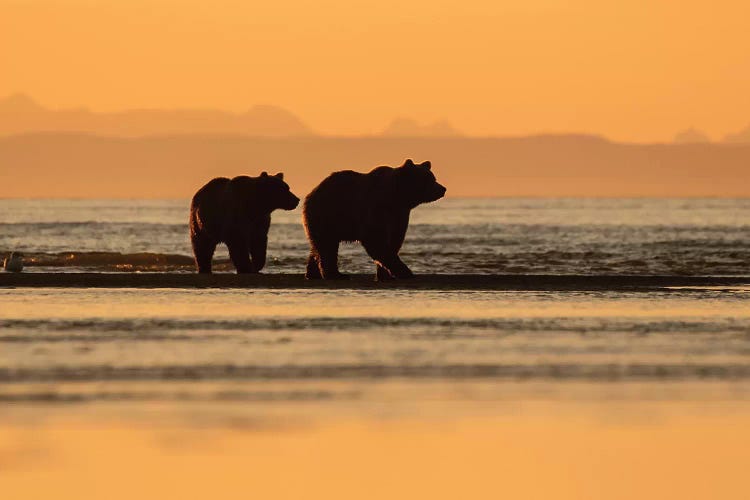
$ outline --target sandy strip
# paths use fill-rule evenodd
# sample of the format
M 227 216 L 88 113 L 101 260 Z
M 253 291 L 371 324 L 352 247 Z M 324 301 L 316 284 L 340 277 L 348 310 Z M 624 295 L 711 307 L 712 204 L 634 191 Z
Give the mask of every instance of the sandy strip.
M 0 287 L 129 288 L 262 288 L 285 289 L 410 289 L 433 290 L 640 290 L 664 289 L 674 287 L 750 287 L 750 277 L 670 276 L 633 276 L 617 275 L 613 276 L 539 275 L 447 275 L 435 274 L 418 276 L 414 279 L 376 282 L 372 275 L 352 275 L 351 279 L 337 281 L 305 280 L 303 276 L 295 274 L 256 274 L 252 275 L 220 274 L 207 275 L 166 273 L 0 273 Z

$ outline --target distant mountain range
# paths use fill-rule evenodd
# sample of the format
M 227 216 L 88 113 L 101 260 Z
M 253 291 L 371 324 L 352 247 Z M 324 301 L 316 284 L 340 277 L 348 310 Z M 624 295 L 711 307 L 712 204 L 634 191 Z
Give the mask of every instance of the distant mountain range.
M 541 135 L 525 137 L 488 138 L 464 137 L 444 121 L 425 125 L 406 119 L 395 120 L 378 137 L 321 137 L 288 111 L 270 106 L 260 106 L 239 114 L 207 110 L 139 110 L 100 114 L 83 109 L 49 111 L 24 94 L 0 100 L 0 197 L 108 197 L 189 198 L 198 186 L 215 176 L 256 175 L 263 170 L 283 171 L 297 194 L 304 194 L 332 171 L 346 169 L 365 171 L 379 165 L 399 165 L 407 158 L 432 161 L 435 174 L 448 188 L 448 196 L 750 196 L 750 129 L 730 138 L 733 143 L 708 142 L 707 136 L 696 129 L 686 129 L 670 144 L 622 144 L 591 135 Z
M 83 132 L 114 136 L 133 136 L 175 134 L 239 134 L 262 137 L 286 137 L 314 135 L 313 131 L 292 113 L 276 106 L 256 106 L 243 113 L 235 113 L 206 109 L 178 109 L 174 110 L 140 109 L 115 112 L 93 112 L 85 108 L 56 110 L 47 109 L 28 96 L 21 94 L 15 94 L 0 100 L 0 135 L 34 132 Z
M 704 132 L 693 127 L 691 127 L 677 133 L 674 138 L 674 143 L 679 144 L 699 144 L 712 142 L 709 136 Z M 736 133 L 728 134 L 723 138 L 721 142 L 731 144 L 750 144 L 750 124 L 748 126 Z
M 594 136 L 570 135 L 511 138 L 430 137 L 294 137 L 276 138 L 218 134 L 129 137 L 109 137 L 77 133 L 35 133 L 0 137 L 0 197 L 188 198 L 206 181 L 216 176 L 257 175 L 263 170 L 284 172 L 293 191 L 302 196 L 332 171 L 347 169 L 366 171 L 380 165 L 398 166 L 408 157 L 417 161 L 432 160 L 434 174 L 448 189 L 448 196 L 570 196 L 574 197 L 703 196 L 750 197 L 750 144 L 663 144 L 647 145 L 614 143 Z
M 130 137 L 151 135 L 200 134 L 237 134 L 258 137 L 303 137 L 317 135 L 311 128 L 291 112 L 276 106 L 255 106 L 242 114 L 208 109 L 138 109 L 115 112 L 94 112 L 84 108 L 53 110 L 46 108 L 27 95 L 19 93 L 0 99 L 0 135 L 42 132 L 81 132 L 107 136 Z M 444 121 L 422 126 L 413 120 L 401 118 L 395 120 L 385 128 L 381 135 L 392 137 L 448 137 L 460 135 L 450 124 Z
M 725 142 L 736 143 L 750 143 L 750 124 L 747 127 L 740 131 L 734 134 L 730 134 L 725 137 Z
M 388 125 L 383 131 L 381 135 L 387 137 L 455 137 L 463 135 L 455 129 L 451 124 L 446 121 L 438 121 L 431 124 L 421 125 L 417 121 L 406 118 L 397 118 Z
M 46 108 L 26 94 L 17 93 L 0 99 L 0 135 L 46 132 L 74 132 L 119 137 L 133 137 L 155 135 L 209 134 L 234 134 L 255 137 L 308 137 L 320 135 L 294 114 L 280 107 L 269 105 L 257 105 L 242 114 L 210 109 L 136 109 L 113 112 L 94 112 L 84 107 L 58 110 Z M 453 138 L 466 136 L 445 120 L 422 124 L 413 119 L 401 117 L 395 119 L 373 137 Z M 712 142 L 706 133 L 691 127 L 677 133 L 673 141 L 678 144 L 692 144 Z M 722 142 L 735 143 L 750 143 L 750 124 L 744 130 L 725 136 Z
M 678 144 L 692 144 L 707 143 L 711 142 L 711 141 L 707 134 L 695 128 L 691 127 L 677 133 L 674 138 L 674 142 Z

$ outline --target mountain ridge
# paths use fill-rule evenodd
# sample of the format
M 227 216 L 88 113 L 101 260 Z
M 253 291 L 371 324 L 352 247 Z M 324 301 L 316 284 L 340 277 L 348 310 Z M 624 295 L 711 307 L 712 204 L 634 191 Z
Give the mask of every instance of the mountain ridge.
M 85 107 L 54 110 L 44 107 L 26 94 L 17 93 L 0 100 L 0 134 L 7 135 L 48 131 L 61 132 L 87 132 L 101 135 L 138 136 L 166 133 L 234 133 L 270 137 L 305 136 L 315 135 L 311 128 L 292 113 L 278 106 L 266 105 L 256 105 L 241 113 L 202 108 L 179 108 L 173 109 L 141 108 L 110 112 L 94 112 Z
M 418 161 L 431 160 L 435 174 L 448 189 L 448 196 L 561 196 L 584 197 L 695 196 L 750 197 L 750 144 L 626 144 L 613 142 L 594 136 L 562 136 L 546 135 L 512 138 L 483 138 L 295 137 L 280 138 L 212 135 L 124 137 L 106 137 L 90 134 L 64 133 L 40 133 L 0 137 L 0 197 L 104 197 L 189 198 L 200 185 L 216 176 L 257 175 L 262 171 L 283 171 L 297 195 L 304 195 L 332 171 L 349 169 L 367 171 L 379 165 L 399 166 L 407 157 Z

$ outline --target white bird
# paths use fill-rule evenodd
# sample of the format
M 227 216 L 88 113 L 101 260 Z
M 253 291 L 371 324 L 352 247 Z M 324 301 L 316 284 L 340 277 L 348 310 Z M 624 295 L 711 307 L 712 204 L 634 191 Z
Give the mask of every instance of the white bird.
M 23 268 L 23 254 L 19 252 L 12 252 L 8 257 L 4 259 L 3 267 L 6 272 L 21 272 Z

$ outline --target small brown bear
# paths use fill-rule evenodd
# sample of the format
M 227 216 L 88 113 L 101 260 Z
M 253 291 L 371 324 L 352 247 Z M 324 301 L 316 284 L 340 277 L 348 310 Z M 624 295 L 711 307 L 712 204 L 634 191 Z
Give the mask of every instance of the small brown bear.
M 230 258 L 238 273 L 257 273 L 265 266 L 267 246 L 267 238 L 271 220 L 271 212 L 276 209 L 293 210 L 298 206 L 299 198 L 292 193 L 288 185 L 284 182 L 282 172 L 272 176 L 265 171 L 258 177 L 240 176 L 230 179 L 221 177 L 213 179 L 197 191 L 192 200 L 190 212 L 190 235 L 198 273 L 211 273 L 213 256 L 216 246 L 223 242 L 228 246 Z
M 410 158 L 399 168 L 380 166 L 365 174 L 347 170 L 333 173 L 319 184 L 304 200 L 303 211 L 303 222 L 312 249 L 307 262 L 306 279 L 347 279 L 338 269 L 338 248 L 341 241 L 359 241 L 376 264 L 376 276 L 378 280 L 397 278 L 409 278 L 414 275 L 398 256 L 408 225 L 411 210 L 421 204 L 438 200 L 446 194 L 446 188 L 437 182 L 428 160 L 417 165 Z

